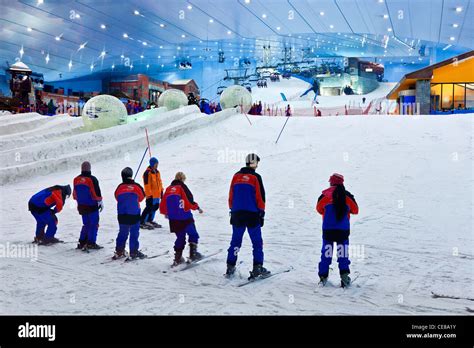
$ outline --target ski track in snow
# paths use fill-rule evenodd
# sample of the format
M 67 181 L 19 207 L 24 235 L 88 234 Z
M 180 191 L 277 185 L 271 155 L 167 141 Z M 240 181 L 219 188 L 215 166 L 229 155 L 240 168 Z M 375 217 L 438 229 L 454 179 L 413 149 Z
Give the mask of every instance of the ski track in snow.
M 125 264 L 121 261 L 100 264 L 112 256 L 117 229 L 113 192 L 120 181 L 120 170 L 127 165 L 136 168 L 145 148 L 144 141 L 129 141 L 134 137 L 141 137 L 143 128 L 136 123 L 93 133 L 74 135 L 81 139 L 92 139 L 101 133 L 103 137 L 97 146 L 113 147 L 107 136 L 119 132 L 130 146 L 128 159 L 111 154 L 107 159 L 90 151 L 93 174 L 99 178 L 106 208 L 101 215 L 98 243 L 104 245 L 104 249 L 87 253 L 74 250 L 82 222 L 73 201 L 69 199 L 60 215 L 57 237 L 70 243 L 38 248 L 38 261 L 21 258 L 1 258 L 0 314 L 184 314 L 251 314 L 355 315 L 406 314 L 413 315 L 466 314 L 473 301 L 431 297 L 431 292 L 462 297 L 472 297 L 473 271 L 473 190 L 472 145 L 473 115 L 404 117 L 374 116 L 291 118 L 278 144 L 274 142 L 286 118 L 281 117 L 252 117 L 252 127 L 242 114 L 228 114 L 216 119 L 191 113 L 184 115 L 163 114 L 169 121 L 157 123 L 150 132 L 152 151 L 160 160 L 160 169 L 164 184 L 168 186 L 177 171 L 184 171 L 196 200 L 204 210 L 204 214 L 194 214 L 200 237 L 200 251 L 209 254 L 221 249 L 225 250 L 195 268 L 180 272 L 171 269 L 174 235 L 169 232 L 167 221 L 159 214 L 157 219 L 165 228 L 140 231 L 140 245 L 150 255 L 171 251 L 166 256 Z M 267 194 L 266 220 L 263 229 L 265 266 L 275 272 L 293 265 L 294 270 L 241 288 L 236 287 L 247 278 L 252 262 L 250 238 L 245 235 L 235 279 L 224 279 L 226 252 L 231 235 L 227 203 L 227 197 L 231 177 L 242 165 L 240 161 L 220 163 L 219 158 L 226 151 L 257 152 L 262 159 L 259 170 L 263 177 Z M 363 248 L 363 258 L 352 257 L 352 271 L 361 273 L 350 289 L 340 289 L 337 263 L 334 259 L 327 288 L 318 288 L 316 271 L 321 249 L 321 218 L 313 209 L 332 172 L 341 172 L 345 176 L 347 189 L 353 193 L 360 206 L 360 214 L 351 218 L 351 246 Z M 79 172 L 78 168 L 52 166 L 50 174 L 23 176 L 19 181 L 0 186 L 1 212 L 0 241 L 27 245 L 33 238 L 34 220 L 27 210 L 27 201 L 32 194 L 47 186 L 70 183 Z M 32 123 L 23 130 L 17 124 L 28 123 L 28 116 L 20 116 L 17 122 L 1 120 L 3 127 L 11 127 L 9 135 L 0 136 L 0 143 L 13 152 L 16 146 L 8 147 L 8 140 L 25 147 L 23 137 L 31 137 L 40 144 L 47 144 L 47 132 L 55 134 L 53 140 L 74 154 L 68 138 L 75 128 L 74 121 L 63 121 L 65 135 L 31 114 Z M 37 128 L 46 133 L 35 134 L 32 130 Z M 87 156 L 86 147 L 80 150 Z

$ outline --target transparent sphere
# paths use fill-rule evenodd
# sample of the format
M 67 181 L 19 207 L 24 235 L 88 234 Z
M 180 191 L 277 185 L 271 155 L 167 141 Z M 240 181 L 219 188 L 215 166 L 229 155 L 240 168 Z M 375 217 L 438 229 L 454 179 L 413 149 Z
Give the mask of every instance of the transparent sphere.
M 222 109 L 232 108 L 242 105 L 244 113 L 246 113 L 250 110 L 252 103 L 252 97 L 250 92 L 246 88 L 239 85 L 234 85 L 226 88 L 222 93 L 220 97 L 220 103 Z
M 188 99 L 186 95 L 183 91 L 175 89 L 168 89 L 163 92 L 160 96 L 158 100 L 158 107 L 166 107 L 168 111 L 172 110 L 177 109 L 182 106 L 188 106 Z
M 94 97 L 87 101 L 82 111 L 82 117 L 84 125 L 88 130 L 93 130 L 111 127 L 118 125 L 127 118 L 127 110 L 123 103 L 116 97 L 108 95 L 100 95 Z

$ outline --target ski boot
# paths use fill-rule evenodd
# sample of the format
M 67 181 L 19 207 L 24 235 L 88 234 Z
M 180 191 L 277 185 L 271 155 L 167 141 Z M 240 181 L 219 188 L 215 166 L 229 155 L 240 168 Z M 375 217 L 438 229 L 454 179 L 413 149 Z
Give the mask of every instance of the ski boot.
M 351 278 L 349 277 L 349 273 L 343 273 L 345 274 L 341 274 L 341 286 L 342 288 L 346 288 L 350 286 L 351 284 Z
M 127 256 L 125 251 L 123 250 L 116 250 L 113 257 L 111 258 L 114 260 L 120 259 L 121 258 L 125 258 Z
M 179 265 L 185 262 L 185 260 L 183 256 L 182 258 L 183 249 L 177 250 L 176 248 L 175 250 L 175 254 L 174 261 L 172 267 L 178 266 Z
M 43 238 L 42 236 L 36 237 L 35 235 L 33 242 L 33 243 L 37 244 L 41 244 L 41 243 L 43 239 Z
M 253 269 L 254 270 L 250 271 L 250 277 L 247 279 L 249 280 L 269 276 L 271 272 L 264 268 L 262 264 L 254 264 Z
M 103 248 L 103 246 L 101 246 L 95 243 L 87 243 L 86 248 L 89 249 L 94 250 L 98 250 Z
M 190 242 L 189 244 L 190 252 L 189 258 L 190 262 L 196 261 L 200 260 L 203 256 L 197 251 L 197 247 L 198 245 L 199 244 Z
M 147 223 L 151 225 L 155 228 L 162 228 L 162 225 L 159 224 L 153 221 L 149 221 L 151 222 L 149 222 Z
M 155 228 L 153 227 L 147 223 L 140 223 L 140 229 L 154 230 L 153 229 Z
M 225 275 L 225 277 L 229 278 L 233 276 L 235 272 L 236 268 L 236 266 L 231 264 L 227 264 L 227 269 Z
M 77 249 L 83 249 L 87 247 L 87 241 L 85 241 L 79 240 L 77 245 Z
M 136 251 L 130 252 L 130 259 L 135 259 L 140 258 L 138 259 L 143 259 L 147 257 L 148 256 L 144 254 L 140 251 L 138 250 Z
M 323 287 L 324 286 L 325 286 L 328 280 L 328 277 L 326 276 L 320 276 L 320 280 L 319 285 Z
M 59 243 L 62 243 L 62 241 L 54 237 L 50 237 L 52 238 L 45 238 L 41 240 L 40 245 L 46 245 L 44 246 L 51 245 Z

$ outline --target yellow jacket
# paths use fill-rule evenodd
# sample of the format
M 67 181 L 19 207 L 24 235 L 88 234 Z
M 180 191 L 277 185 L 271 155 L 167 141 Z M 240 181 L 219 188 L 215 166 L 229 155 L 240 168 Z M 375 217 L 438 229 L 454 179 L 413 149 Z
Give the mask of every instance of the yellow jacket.
M 163 186 L 159 170 L 154 171 L 151 167 L 148 167 L 143 175 L 144 187 L 145 194 L 147 198 L 161 198 L 163 190 Z

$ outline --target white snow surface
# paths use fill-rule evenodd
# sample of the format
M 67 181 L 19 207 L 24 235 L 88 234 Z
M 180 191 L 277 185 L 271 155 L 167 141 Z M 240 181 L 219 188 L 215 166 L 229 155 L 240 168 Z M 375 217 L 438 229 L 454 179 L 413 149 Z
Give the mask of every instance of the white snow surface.
M 363 116 L 308 118 L 290 118 L 278 144 L 274 142 L 286 117 L 251 117 L 252 126 L 244 116 L 229 110 L 215 116 L 203 116 L 189 108 L 187 113 L 174 111 L 153 119 L 89 133 L 68 134 L 76 126 L 63 124 L 67 137 L 61 137 L 57 128 L 41 128 L 56 134 L 50 142 L 48 136 L 31 130 L 47 125 L 33 116 L 29 125 L 26 117 L 23 121 L 26 131 L 0 136 L 2 162 L 0 194 L 0 252 L 8 247 L 31 247 L 36 222 L 27 210 L 27 202 L 31 195 L 48 186 L 71 184 L 83 159 L 91 160 L 93 173 L 100 181 L 105 207 L 101 215 L 98 243 L 106 248 L 88 254 L 74 250 L 81 228 L 81 219 L 72 200 L 68 200 L 59 217 L 57 237 L 69 243 L 37 248 L 38 258 L 0 257 L 0 314 L 152 314 L 169 315 L 227 314 L 300 315 L 467 314 L 474 306 L 470 300 L 431 298 L 431 292 L 473 298 L 473 115 L 433 116 Z M 140 231 L 141 249 L 150 256 L 170 250 L 166 256 L 124 264 L 120 261 L 100 264 L 113 254 L 118 228 L 114 190 L 120 182 L 120 170 L 126 166 L 137 167 L 146 145 L 143 135 L 145 125 L 149 128 L 152 154 L 159 158 L 161 175 L 167 187 L 178 170 L 187 174 L 187 183 L 205 214 L 194 214 L 200 237 L 200 252 L 207 254 L 223 249 L 221 253 L 198 266 L 182 272 L 175 272 L 170 268 L 174 238 L 165 219 L 157 213 L 157 219 L 165 228 Z M 266 221 L 263 228 L 265 267 L 274 272 L 293 266 L 293 271 L 239 288 L 253 265 L 250 238 L 245 236 L 235 280 L 224 280 L 226 252 L 231 236 L 227 200 L 231 177 L 243 164 L 239 155 L 257 152 L 262 160 L 258 169 L 263 178 L 267 195 Z M 317 288 L 317 268 L 322 240 L 321 217 L 314 211 L 317 199 L 333 171 L 345 175 L 346 188 L 354 194 L 360 208 L 360 214 L 352 217 L 350 242 L 358 253 L 352 255 L 352 277 L 359 275 L 352 288 L 340 289 L 337 262 L 333 261 L 329 286 Z M 25 152 L 25 167 L 12 163 L 6 153 Z M 32 141 L 27 150 L 22 149 L 24 136 Z M 9 141 L 21 147 L 8 146 Z

